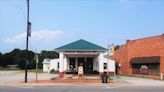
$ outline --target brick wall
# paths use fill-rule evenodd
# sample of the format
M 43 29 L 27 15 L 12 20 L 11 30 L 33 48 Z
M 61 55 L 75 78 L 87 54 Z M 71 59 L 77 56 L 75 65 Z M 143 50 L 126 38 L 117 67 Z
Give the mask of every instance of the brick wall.
M 127 46 L 125 45 L 121 47 L 121 50 L 116 51 L 114 56 L 115 60 L 116 62 L 117 60 L 116 64 L 122 66 L 118 69 L 118 73 L 121 74 L 126 74 L 124 73 L 128 72 L 128 65 L 124 62 L 127 62 L 128 55 L 127 50 Z M 124 69 L 122 69 L 123 67 Z M 125 68 L 126 68 L 127 69 L 125 69 Z
M 129 41 L 118 50 L 115 52 L 114 57 L 116 61 L 116 64 L 120 64 L 121 62 L 121 67 L 122 68 L 118 69 L 118 73 L 121 74 L 132 75 L 132 70 L 130 62 L 131 59 L 135 57 L 145 57 L 158 56 L 162 57 L 160 59 L 160 72 L 163 72 L 164 74 L 164 35 L 158 35 L 160 36 L 156 36 L 147 38 L 140 39 Z

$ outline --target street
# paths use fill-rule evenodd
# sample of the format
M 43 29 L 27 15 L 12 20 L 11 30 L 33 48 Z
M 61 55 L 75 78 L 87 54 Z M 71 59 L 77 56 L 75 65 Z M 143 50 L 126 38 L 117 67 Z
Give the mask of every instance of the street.
M 110 92 L 108 91 L 113 92 L 162 92 L 164 91 L 164 87 L 162 86 L 155 87 L 151 86 L 133 86 L 129 87 L 131 86 L 127 87 L 112 87 L 103 85 L 101 86 L 64 86 L 48 87 L 0 87 L 0 92 Z

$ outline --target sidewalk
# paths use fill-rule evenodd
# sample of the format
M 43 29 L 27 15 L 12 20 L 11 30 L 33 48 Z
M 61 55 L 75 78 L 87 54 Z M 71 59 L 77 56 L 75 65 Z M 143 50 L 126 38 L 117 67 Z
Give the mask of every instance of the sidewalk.
M 163 86 L 164 88 L 164 81 L 152 79 L 145 78 L 135 77 L 121 76 L 118 77 L 120 78 L 117 78 L 120 83 L 124 83 L 124 86 Z
M 87 86 L 87 85 L 90 86 L 107 85 L 115 86 L 119 87 L 117 86 L 164 86 L 164 81 L 150 79 L 142 78 L 133 77 L 123 76 L 117 76 L 111 80 L 106 84 L 102 84 L 100 79 L 95 76 L 95 77 L 90 76 L 86 78 L 82 79 L 77 79 L 76 76 L 71 77 L 70 75 L 66 75 L 68 76 L 68 80 L 67 78 L 63 79 L 61 79 L 49 80 L 52 78 L 57 78 L 58 76 L 58 74 L 52 74 L 42 73 L 38 74 L 38 80 L 36 83 L 35 78 L 35 73 L 28 73 L 28 83 L 24 83 L 24 74 L 23 72 L 11 71 L 0 71 L 0 86 L 25 86 L 29 87 L 34 86 L 78 86 L 82 85 Z
M 30 83 L 30 81 L 27 83 L 22 82 L 18 81 L 7 83 L 2 84 L 1 82 L 0 86 L 8 86 L 23 87 L 46 87 L 61 86 L 101 86 L 105 85 L 112 86 L 117 86 L 121 84 L 117 82 L 117 84 L 115 81 L 115 83 L 111 81 L 108 83 L 101 83 L 101 80 L 38 80 L 37 82 L 35 81 L 31 81 Z

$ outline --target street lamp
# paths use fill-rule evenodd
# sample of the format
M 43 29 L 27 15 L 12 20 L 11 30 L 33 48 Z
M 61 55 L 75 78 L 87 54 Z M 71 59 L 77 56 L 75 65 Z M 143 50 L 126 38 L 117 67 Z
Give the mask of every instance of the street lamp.
M 29 0 L 25 0 L 27 1 L 27 30 L 26 43 L 26 55 L 25 68 L 25 83 L 27 83 L 27 76 L 28 64 L 29 60 L 28 62 L 28 37 L 31 36 L 31 23 L 29 21 Z

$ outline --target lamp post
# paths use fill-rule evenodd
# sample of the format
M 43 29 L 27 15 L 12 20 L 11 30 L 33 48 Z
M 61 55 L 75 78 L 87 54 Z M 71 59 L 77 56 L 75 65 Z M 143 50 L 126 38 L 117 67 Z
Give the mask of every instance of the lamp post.
M 26 43 L 26 55 L 25 68 L 25 83 L 27 83 L 27 76 L 28 64 L 29 60 L 28 62 L 28 37 L 31 36 L 31 23 L 29 21 L 29 0 L 25 0 L 27 1 L 27 30 Z

